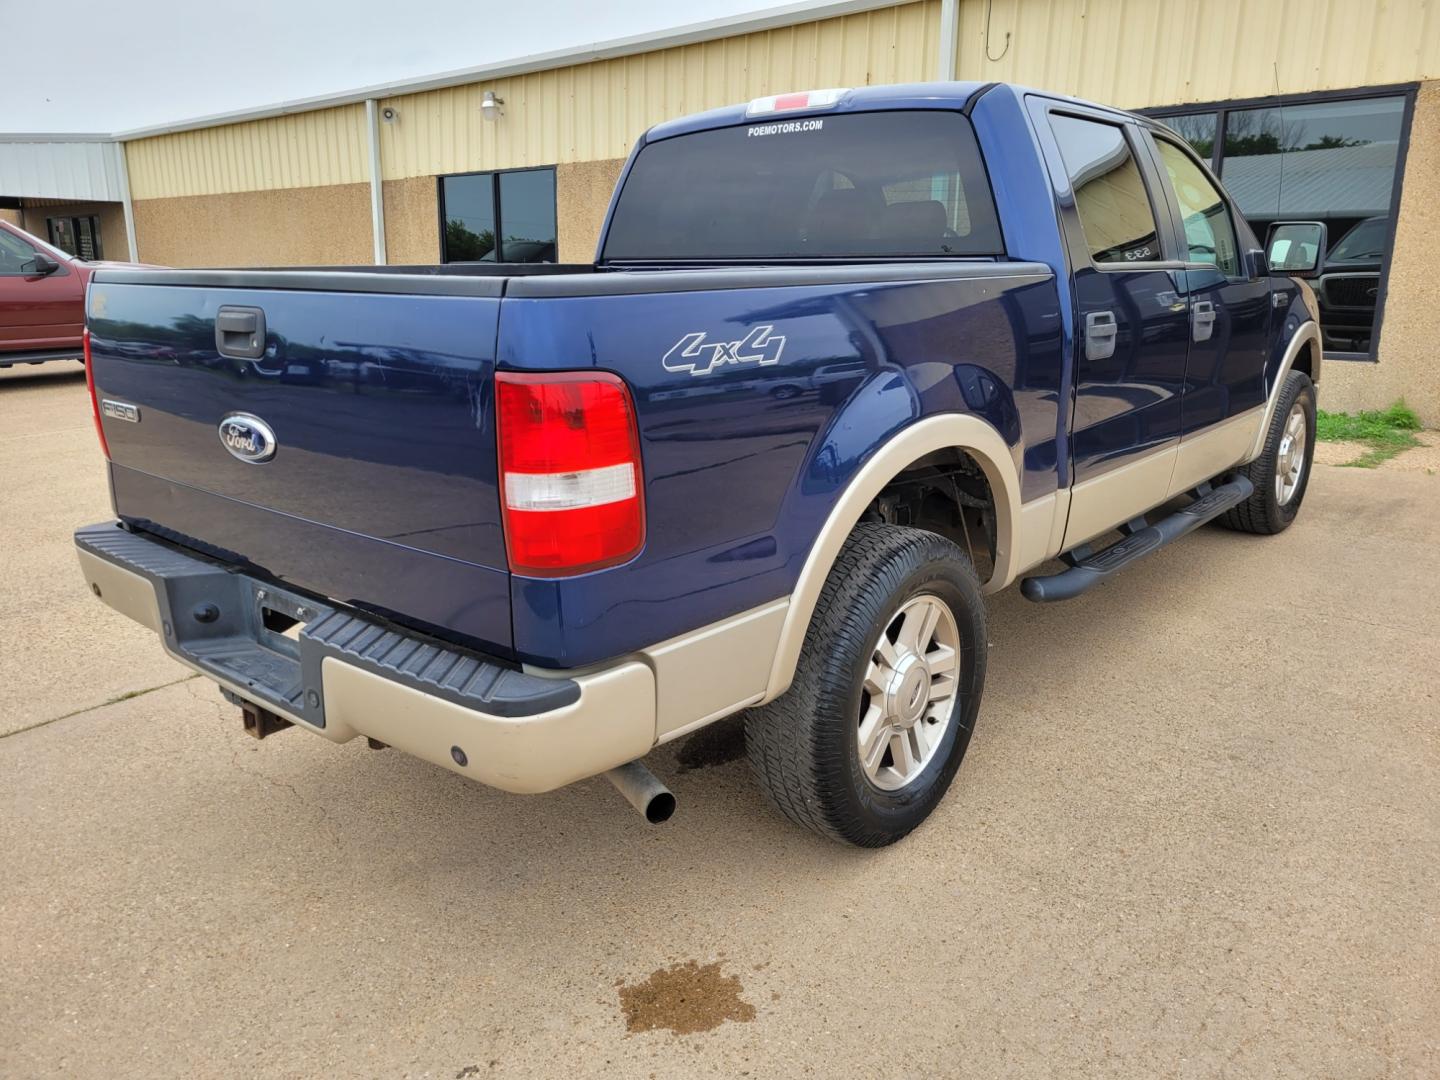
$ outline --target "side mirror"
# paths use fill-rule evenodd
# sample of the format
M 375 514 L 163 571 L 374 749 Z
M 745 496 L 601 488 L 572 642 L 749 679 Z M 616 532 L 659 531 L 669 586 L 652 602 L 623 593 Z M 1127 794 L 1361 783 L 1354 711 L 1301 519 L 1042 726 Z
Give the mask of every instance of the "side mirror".
M 1266 260 L 1271 272 L 1294 274 L 1301 277 L 1313 277 L 1318 275 L 1324 263 L 1327 245 L 1327 225 L 1319 222 L 1276 222 L 1269 227 L 1266 248 Z
M 33 258 L 27 261 L 29 268 L 28 273 L 33 276 L 47 276 L 54 273 L 60 269 L 59 264 L 44 253 L 37 252 Z

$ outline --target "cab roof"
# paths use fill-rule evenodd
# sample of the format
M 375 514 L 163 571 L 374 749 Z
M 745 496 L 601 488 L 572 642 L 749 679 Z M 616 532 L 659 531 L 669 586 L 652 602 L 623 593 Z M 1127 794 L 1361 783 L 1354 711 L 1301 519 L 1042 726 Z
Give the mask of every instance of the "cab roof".
M 768 98 L 727 106 L 663 122 L 651 128 L 642 139 L 647 143 L 694 132 L 752 123 L 781 122 L 793 118 L 821 117 L 847 113 L 909 109 L 967 110 L 984 92 L 1005 91 L 1018 98 L 1034 95 L 1114 115 L 1118 119 L 1132 120 L 1153 125 L 1152 119 L 1093 102 L 1010 83 L 984 83 L 976 81 L 955 81 L 878 85 L 843 89 L 835 103 L 808 109 L 802 102 L 771 111 L 753 112 L 751 106 L 776 99 Z M 821 93 L 817 91 L 801 91 L 778 96 L 783 99 L 803 99 L 807 93 Z

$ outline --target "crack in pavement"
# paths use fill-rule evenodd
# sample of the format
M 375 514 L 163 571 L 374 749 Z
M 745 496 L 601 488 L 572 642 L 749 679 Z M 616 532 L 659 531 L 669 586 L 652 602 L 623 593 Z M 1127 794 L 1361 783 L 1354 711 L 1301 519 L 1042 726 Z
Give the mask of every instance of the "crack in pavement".
M 291 783 L 277 779 L 261 771 L 248 768 L 242 764 L 239 755 L 240 747 L 236 746 L 231 753 L 231 764 L 236 770 L 261 780 L 275 788 L 287 792 L 305 809 L 317 814 L 319 819 L 316 823 L 337 848 L 343 847 L 341 837 L 331 821 L 328 811 L 323 804 L 317 804 L 308 799 Z M 187 694 L 197 703 L 211 705 L 216 711 L 217 718 L 223 721 L 228 720 L 225 703 L 198 694 L 195 688 L 187 687 Z
M 78 716 L 143 696 L 173 686 L 200 678 L 200 674 L 193 674 L 179 679 L 149 687 L 120 694 L 100 703 L 80 708 L 64 714 L 36 722 L 14 730 L 0 734 L 0 740 L 40 728 L 60 721 Z

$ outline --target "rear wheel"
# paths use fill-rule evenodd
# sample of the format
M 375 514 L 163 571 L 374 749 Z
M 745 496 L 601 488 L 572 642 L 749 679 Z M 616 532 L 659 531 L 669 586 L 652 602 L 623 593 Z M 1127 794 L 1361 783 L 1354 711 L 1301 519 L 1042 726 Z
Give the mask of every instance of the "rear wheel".
M 780 698 L 746 714 L 746 743 L 752 767 L 772 802 L 790 819 L 832 839 L 869 847 L 883 846 L 904 837 L 928 816 L 949 786 L 968 746 L 982 692 L 985 666 L 985 610 L 976 574 L 961 549 L 941 536 L 919 530 L 869 523 L 856 526 L 828 577 L 809 628 L 791 689 Z
M 1243 470 L 1256 489 L 1249 499 L 1228 511 L 1219 521 L 1229 528 L 1264 535 L 1276 534 L 1288 528 L 1298 514 L 1308 486 L 1314 451 L 1316 415 L 1316 397 L 1313 382 L 1302 372 L 1290 371 L 1282 385 L 1261 455 Z

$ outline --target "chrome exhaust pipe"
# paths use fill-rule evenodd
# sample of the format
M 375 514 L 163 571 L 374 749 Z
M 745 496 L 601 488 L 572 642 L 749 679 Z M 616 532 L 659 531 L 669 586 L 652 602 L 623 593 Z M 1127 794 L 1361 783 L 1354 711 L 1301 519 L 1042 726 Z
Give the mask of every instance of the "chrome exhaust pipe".
M 676 805 L 675 797 L 654 774 L 638 761 L 634 761 L 609 770 L 603 774 L 624 798 L 652 824 L 658 824 L 666 821 L 673 815 Z

